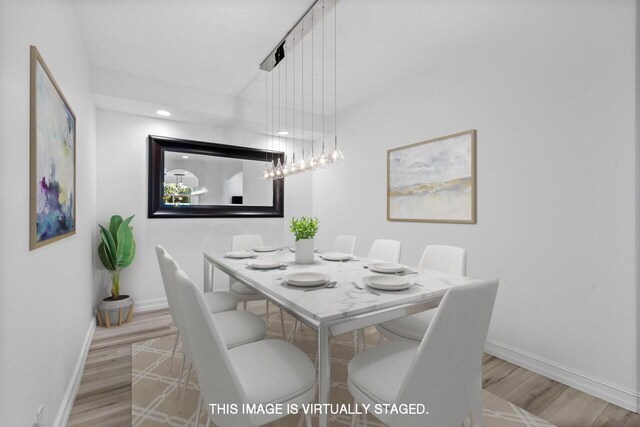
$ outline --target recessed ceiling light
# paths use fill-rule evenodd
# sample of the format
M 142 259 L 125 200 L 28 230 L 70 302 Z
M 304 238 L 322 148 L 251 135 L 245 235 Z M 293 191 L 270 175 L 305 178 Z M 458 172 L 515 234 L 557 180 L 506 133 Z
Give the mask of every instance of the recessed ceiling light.
M 187 159 L 190 157 L 186 155 L 183 155 L 182 157 L 183 159 Z
M 288 135 L 288 131 L 284 130 L 279 131 L 277 132 L 279 136 L 280 135 Z
M 156 113 L 157 114 L 161 116 L 171 116 L 171 113 L 169 111 L 163 110 L 157 110 Z

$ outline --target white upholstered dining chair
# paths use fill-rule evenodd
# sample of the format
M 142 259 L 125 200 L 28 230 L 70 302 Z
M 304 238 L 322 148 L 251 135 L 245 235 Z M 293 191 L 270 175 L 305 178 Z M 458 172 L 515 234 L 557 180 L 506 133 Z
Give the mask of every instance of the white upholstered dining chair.
M 206 292 L 205 295 L 205 299 L 212 313 L 236 310 L 239 300 L 227 292 L 222 291 Z M 165 272 L 162 256 L 165 255 L 172 259 L 171 257 L 161 245 L 157 245 L 155 247 L 161 273 L 163 284 L 167 298 L 167 300 L 174 325 L 178 326 L 175 317 L 175 308 L 172 306 L 174 299 L 170 297 L 171 289 L 168 285 L 168 277 Z M 169 370 L 172 368 L 173 361 L 180 335 L 178 330 L 173 347 Z
M 392 263 L 396 263 L 400 261 L 401 242 L 394 240 L 378 239 L 373 242 L 369 253 L 368 258 L 372 260 L 387 262 Z
M 387 425 L 414 427 L 457 427 L 469 420 L 472 427 L 482 426 L 482 358 L 489 325 L 498 287 L 498 279 L 453 287 L 447 291 L 421 343 L 409 342 L 390 342 L 360 353 L 348 363 L 348 388 L 357 404 L 424 404 L 429 414 L 408 414 L 386 413 L 374 415 Z M 352 427 L 356 420 L 354 415 Z
M 461 276 L 466 276 L 467 253 L 465 249 L 453 246 L 437 245 L 432 245 L 426 247 L 418 268 L 431 270 Z M 432 309 L 406 317 L 389 321 L 376 326 L 376 328 L 381 335 L 391 340 L 406 340 L 420 342 L 422 339 L 436 311 Z
M 230 277 L 229 280 L 229 293 L 243 302 L 243 309 L 246 310 L 248 301 L 264 300 L 265 298 L 250 287 Z M 231 251 L 237 251 L 250 250 L 257 247 L 263 246 L 263 241 L 261 235 L 236 235 L 232 237 Z M 280 313 L 281 326 L 283 338 L 285 338 L 285 333 L 283 315 L 282 309 Z M 266 319 L 269 320 L 269 300 L 266 300 Z
M 212 312 L 211 315 L 215 317 L 220 329 L 224 341 L 228 348 L 233 348 L 245 344 L 263 339 L 266 334 L 266 325 L 260 317 L 250 311 L 234 311 Z M 180 303 L 179 295 L 177 295 L 176 286 L 172 279 L 179 266 L 167 252 L 158 244 L 156 251 L 173 322 L 178 329 L 170 363 L 170 368 L 174 358 L 178 340 L 182 329 L 179 319 L 181 310 L 185 310 Z M 184 353 L 182 366 L 177 380 L 178 384 L 177 390 L 179 394 L 181 379 L 182 380 L 186 361 L 188 356 L 187 346 L 185 342 L 186 338 L 183 334 L 183 347 Z M 187 385 L 189 381 L 193 363 L 190 363 L 184 384 L 179 409 L 181 411 Z M 210 307 L 204 293 L 203 295 L 211 312 L 211 307 Z
M 336 252 L 349 254 L 353 255 L 355 250 L 356 239 L 354 236 L 346 235 L 338 235 L 335 240 L 333 245 L 331 249 L 332 252 Z
M 294 404 L 298 405 L 310 403 L 315 396 L 315 368 L 305 353 L 294 346 L 281 340 L 264 340 L 229 349 L 225 344 L 216 318 L 209 314 L 202 294 L 182 270 L 178 270 L 174 276 L 181 302 L 185 309 L 182 313 L 190 313 L 178 320 L 184 325 L 183 332 L 188 338 L 189 351 L 194 361 L 201 393 L 196 419 L 197 427 L 203 401 L 212 404 L 235 404 L 239 406 L 257 404 L 282 404 L 284 408 Z M 207 410 L 209 421 L 213 421 L 217 426 L 259 426 L 282 418 L 287 413 L 261 414 L 248 414 L 244 413 L 232 414 Z M 310 417 L 306 416 L 307 427 L 311 427 Z

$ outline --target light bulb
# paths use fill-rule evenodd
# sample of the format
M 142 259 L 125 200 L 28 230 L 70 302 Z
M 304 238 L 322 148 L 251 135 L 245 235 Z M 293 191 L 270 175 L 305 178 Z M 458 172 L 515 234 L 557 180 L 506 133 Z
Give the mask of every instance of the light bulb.
M 344 158 L 344 156 L 340 149 L 336 147 L 336 149 L 332 152 L 331 157 L 332 162 L 336 163 L 340 161 Z
M 311 169 L 315 169 L 318 165 L 318 160 L 315 155 L 311 155 L 308 160 L 308 168 Z

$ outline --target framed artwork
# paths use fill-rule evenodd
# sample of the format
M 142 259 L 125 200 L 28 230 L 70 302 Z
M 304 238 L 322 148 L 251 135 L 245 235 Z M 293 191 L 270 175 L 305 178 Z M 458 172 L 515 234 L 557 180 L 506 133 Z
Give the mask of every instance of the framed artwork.
M 476 130 L 467 131 L 393 149 L 387 151 L 387 220 L 392 221 L 404 221 L 476 224 Z
M 37 248 L 75 234 L 76 226 L 76 118 L 69 105 L 36 47 L 30 46 L 30 61 L 30 251 Z

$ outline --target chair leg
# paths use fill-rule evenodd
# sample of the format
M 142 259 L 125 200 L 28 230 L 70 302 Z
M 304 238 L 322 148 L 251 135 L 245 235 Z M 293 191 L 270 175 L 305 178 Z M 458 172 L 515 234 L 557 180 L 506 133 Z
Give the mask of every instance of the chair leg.
M 356 356 L 359 352 L 359 347 L 358 349 L 359 343 L 358 337 L 357 335 L 357 331 L 353 331 L 352 334 L 353 343 L 354 347 L 354 353 Z
M 280 316 L 281 322 L 282 334 L 283 340 L 286 340 L 285 326 L 284 325 L 283 311 L 284 310 L 280 309 Z
M 378 341 L 378 345 L 381 345 L 383 336 L 380 332 L 379 334 Z
M 211 418 L 209 415 L 208 409 L 206 412 L 207 416 L 207 420 L 206 427 L 209 427 L 211 424 L 212 423 Z
M 364 329 L 359 329 L 357 332 L 358 342 L 358 346 L 359 352 L 365 351 L 366 349 L 366 343 L 365 338 Z
M 196 414 L 195 422 L 194 426 L 197 427 L 199 426 L 199 419 L 201 415 L 202 405 L 203 400 L 201 396 L 200 395 Z
M 295 319 L 294 324 L 294 325 L 291 337 L 290 338 L 291 343 L 295 338 L 297 331 L 299 323 L 298 319 Z
M 246 312 L 247 308 L 247 300 L 243 300 L 243 310 L 245 310 Z
M 176 334 L 176 336 L 174 344 L 170 361 L 169 371 L 173 370 L 172 369 L 172 366 L 179 340 L 180 333 L 179 330 Z
M 476 388 L 476 392 L 475 392 L 471 402 L 470 415 L 470 427 L 483 427 L 483 421 L 482 414 L 483 410 L 482 389 L 482 380 L 481 375 L 477 382 Z
M 311 417 L 309 413 L 305 413 L 305 419 L 306 427 L 312 427 Z
M 179 413 L 181 413 L 182 408 L 189 380 L 191 371 L 194 363 L 190 363 L 189 366 L 186 379 L 183 388 L 183 390 L 178 410 Z
M 270 301 L 266 300 L 266 319 L 265 319 L 268 325 L 269 319 L 269 302 Z
M 176 396 L 176 398 L 178 398 L 180 389 L 186 361 L 186 352 L 183 356 L 180 372 L 180 373 L 177 379 Z
M 354 399 L 354 412 L 351 416 L 351 420 L 350 427 L 355 427 L 357 423 L 358 414 L 357 413 L 357 403 Z

